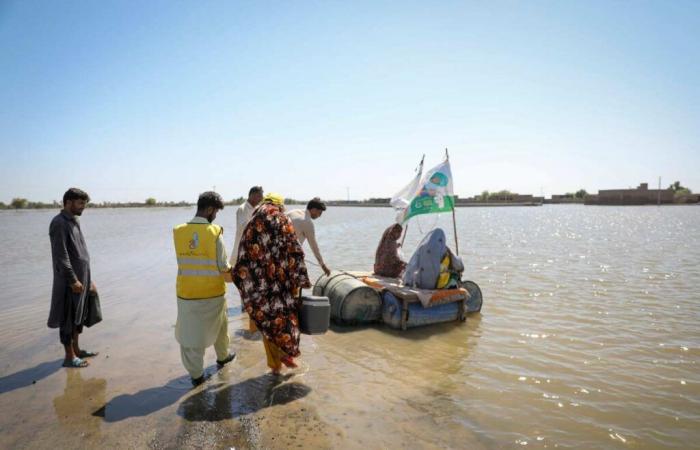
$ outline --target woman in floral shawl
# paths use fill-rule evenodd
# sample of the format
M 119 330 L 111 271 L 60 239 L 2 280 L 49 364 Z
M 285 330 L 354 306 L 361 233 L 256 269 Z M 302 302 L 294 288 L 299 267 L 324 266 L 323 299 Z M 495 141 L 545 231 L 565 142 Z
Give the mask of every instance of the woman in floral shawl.
M 273 373 L 280 373 L 283 364 L 288 367 L 296 367 L 293 358 L 299 356 L 300 333 L 298 320 L 299 302 L 297 295 L 299 288 L 307 288 L 311 287 L 304 259 L 304 254 L 295 234 L 292 223 L 284 213 L 284 198 L 278 194 L 271 193 L 266 195 L 261 206 L 257 208 L 244 230 L 239 246 L 238 261 L 233 271 L 233 280 L 240 292 L 244 308 L 261 332 L 267 356 L 267 362 Z

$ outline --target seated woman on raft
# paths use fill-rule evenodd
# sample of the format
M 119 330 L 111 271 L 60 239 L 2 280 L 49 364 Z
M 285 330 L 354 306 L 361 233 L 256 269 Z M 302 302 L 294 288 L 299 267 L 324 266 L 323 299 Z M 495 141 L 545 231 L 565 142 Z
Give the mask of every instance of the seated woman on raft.
M 403 285 L 421 289 L 450 289 L 460 287 L 461 275 L 464 270 L 462 259 L 458 256 L 453 254 L 447 246 L 444 230 L 436 228 L 425 236 L 410 259 L 403 277 Z
M 401 237 L 403 229 L 400 224 L 393 224 L 385 230 L 376 251 L 374 267 L 374 274 L 385 277 L 395 278 L 399 278 L 406 266 L 405 262 L 401 260 L 398 250 L 400 245 L 398 241 Z

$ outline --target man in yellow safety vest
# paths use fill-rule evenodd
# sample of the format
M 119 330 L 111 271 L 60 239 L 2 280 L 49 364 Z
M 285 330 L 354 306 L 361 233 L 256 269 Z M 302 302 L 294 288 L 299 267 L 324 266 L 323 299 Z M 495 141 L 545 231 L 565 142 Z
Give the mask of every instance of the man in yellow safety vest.
M 189 222 L 176 226 L 173 231 L 178 268 L 176 287 L 178 312 L 175 333 L 176 338 L 180 345 L 182 363 L 191 376 L 192 385 L 196 386 L 205 381 L 203 366 L 204 354 L 207 347 L 214 345 L 218 366 L 222 367 L 235 359 L 235 352 L 229 352 L 229 338 L 225 296 L 226 288 L 225 281 L 231 281 L 231 268 L 226 253 L 223 240 L 223 228 L 213 223 L 218 211 L 224 208 L 222 198 L 215 192 L 209 191 L 201 194 L 198 199 L 196 216 Z

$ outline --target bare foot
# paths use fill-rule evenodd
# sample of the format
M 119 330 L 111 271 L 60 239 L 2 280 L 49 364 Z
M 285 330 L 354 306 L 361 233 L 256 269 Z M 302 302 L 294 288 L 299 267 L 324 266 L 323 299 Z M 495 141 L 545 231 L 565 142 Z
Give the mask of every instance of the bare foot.
M 281 361 L 286 367 L 291 368 L 297 368 L 298 366 L 294 361 L 292 357 L 287 356 L 280 359 Z

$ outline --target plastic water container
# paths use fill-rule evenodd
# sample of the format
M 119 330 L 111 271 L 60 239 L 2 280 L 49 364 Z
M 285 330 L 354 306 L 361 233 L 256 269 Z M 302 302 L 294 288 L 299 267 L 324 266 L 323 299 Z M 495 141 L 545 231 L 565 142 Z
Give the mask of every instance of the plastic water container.
M 301 311 L 299 316 L 300 326 L 300 331 L 305 334 L 312 335 L 323 334 L 328 330 L 330 319 L 330 303 L 328 297 L 314 296 L 301 296 Z

